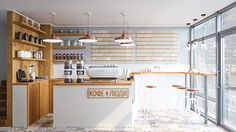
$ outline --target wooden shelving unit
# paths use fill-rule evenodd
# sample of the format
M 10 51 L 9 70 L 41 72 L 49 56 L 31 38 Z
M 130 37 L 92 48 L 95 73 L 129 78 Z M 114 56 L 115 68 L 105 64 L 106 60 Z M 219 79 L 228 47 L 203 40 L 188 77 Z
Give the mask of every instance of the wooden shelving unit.
M 53 33 L 57 36 L 81 36 L 82 37 L 87 35 L 84 33 Z
M 86 46 L 53 46 L 53 49 L 86 49 Z
M 20 27 L 22 27 L 28 30 L 41 34 L 47 34 L 45 32 L 41 30 L 27 24 L 21 22 L 15 21 L 13 21 L 13 24 L 15 24 L 19 26 Z
M 45 48 L 46 46 L 45 45 L 33 43 L 25 40 L 20 40 L 14 39 L 13 42 L 26 45 L 37 47 L 41 48 Z
M 44 62 L 45 60 L 46 59 L 41 59 L 27 58 L 20 58 L 16 57 L 12 59 L 16 60 L 27 61 L 35 61 Z
M 13 89 L 13 85 L 18 82 L 17 79 L 16 72 L 17 74 L 18 69 L 22 69 L 27 72 L 26 73 L 27 77 L 29 75 L 28 70 L 29 72 L 29 65 L 34 65 L 35 69 L 36 76 L 47 76 L 50 78 L 51 74 L 50 69 L 51 71 L 51 61 L 50 57 L 53 56 L 49 53 L 52 49 L 50 44 L 45 45 L 43 42 L 43 45 L 23 40 L 16 40 L 15 37 L 15 33 L 17 32 L 26 33 L 35 36 L 43 38 L 48 34 L 52 34 L 50 32 L 52 28 L 51 26 L 47 25 L 48 26 L 42 25 L 41 24 L 40 29 L 34 27 L 30 25 L 21 22 L 24 17 L 26 17 L 13 11 L 8 11 L 7 15 L 8 25 L 7 24 L 8 34 L 7 54 L 7 111 L 6 124 L 7 126 L 11 126 L 13 122 Z M 42 50 L 44 59 L 24 58 L 20 58 L 16 57 L 17 55 L 16 51 L 22 50 L 26 51 L 27 50 Z M 37 115 L 33 115 L 27 111 L 27 115 L 28 119 L 32 118 L 33 117 Z M 27 110 L 31 109 L 27 105 Z M 27 125 L 30 125 L 28 121 L 27 120 Z M 51 27 L 50 29 L 46 27 Z

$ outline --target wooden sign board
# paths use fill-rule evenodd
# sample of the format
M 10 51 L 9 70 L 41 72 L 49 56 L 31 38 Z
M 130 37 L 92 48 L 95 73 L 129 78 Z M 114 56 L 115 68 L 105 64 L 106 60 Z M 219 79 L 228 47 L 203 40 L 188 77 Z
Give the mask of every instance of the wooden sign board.
M 90 98 L 128 98 L 129 96 L 129 89 L 127 88 L 89 88 L 87 91 L 87 97 Z

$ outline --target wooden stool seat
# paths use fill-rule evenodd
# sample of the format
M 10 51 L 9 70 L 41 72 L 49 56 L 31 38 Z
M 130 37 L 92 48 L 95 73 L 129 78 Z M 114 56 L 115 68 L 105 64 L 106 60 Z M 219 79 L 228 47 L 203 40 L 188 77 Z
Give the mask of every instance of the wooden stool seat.
M 199 91 L 199 89 L 193 88 L 186 88 L 186 92 L 195 93 Z
M 155 85 L 147 85 L 146 88 L 157 88 L 157 86 Z
M 184 85 L 173 84 L 175 85 L 172 85 L 172 87 L 180 87 Z
M 176 88 L 181 90 L 185 90 L 187 88 L 184 86 L 178 86 L 180 87 L 176 87 Z

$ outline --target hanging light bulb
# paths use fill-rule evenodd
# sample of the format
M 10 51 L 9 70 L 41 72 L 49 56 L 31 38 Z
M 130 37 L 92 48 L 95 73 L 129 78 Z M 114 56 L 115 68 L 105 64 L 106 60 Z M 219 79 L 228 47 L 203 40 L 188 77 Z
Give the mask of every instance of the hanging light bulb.
M 128 35 L 129 34 L 127 31 L 127 36 L 126 35 L 124 27 L 125 21 L 125 13 L 122 12 L 121 14 L 123 18 L 123 31 L 121 35 L 122 36 L 116 37 L 114 41 L 120 43 L 120 44 L 123 43 L 129 43 L 133 42 L 133 39 L 129 36 Z
M 189 46 L 191 46 L 191 42 L 188 42 L 187 46 L 187 50 L 190 51 L 191 47 Z
M 43 42 L 52 43 L 61 43 L 64 41 L 62 39 L 58 37 L 53 33 L 52 34 L 47 37 L 48 38 L 43 39 Z M 57 13 L 48 13 L 50 14 L 52 18 L 51 23 L 54 24 L 54 18 L 56 14 Z
M 79 42 L 86 43 L 94 43 L 98 41 L 91 35 L 90 30 L 90 17 L 91 13 L 87 12 L 85 12 L 85 14 L 87 17 L 87 32 L 86 36 L 83 37 L 79 39 Z

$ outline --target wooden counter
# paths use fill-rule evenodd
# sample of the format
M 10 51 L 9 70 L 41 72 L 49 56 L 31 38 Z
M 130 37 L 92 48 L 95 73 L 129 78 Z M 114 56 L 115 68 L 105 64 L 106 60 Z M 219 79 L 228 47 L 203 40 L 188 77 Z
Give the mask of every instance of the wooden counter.
M 47 80 L 39 80 L 41 81 L 29 82 L 18 82 L 12 84 L 14 85 L 28 85 L 42 82 L 45 81 L 49 81 Z
M 118 80 L 116 81 L 93 81 L 95 82 L 91 81 L 86 81 L 83 83 L 65 83 L 62 81 L 57 81 L 52 84 L 55 85 L 132 85 L 133 81 Z
M 132 75 L 147 74 L 183 74 L 196 75 L 205 76 L 209 76 L 216 75 L 216 73 L 212 73 L 206 72 L 202 73 L 204 72 L 131 72 Z

